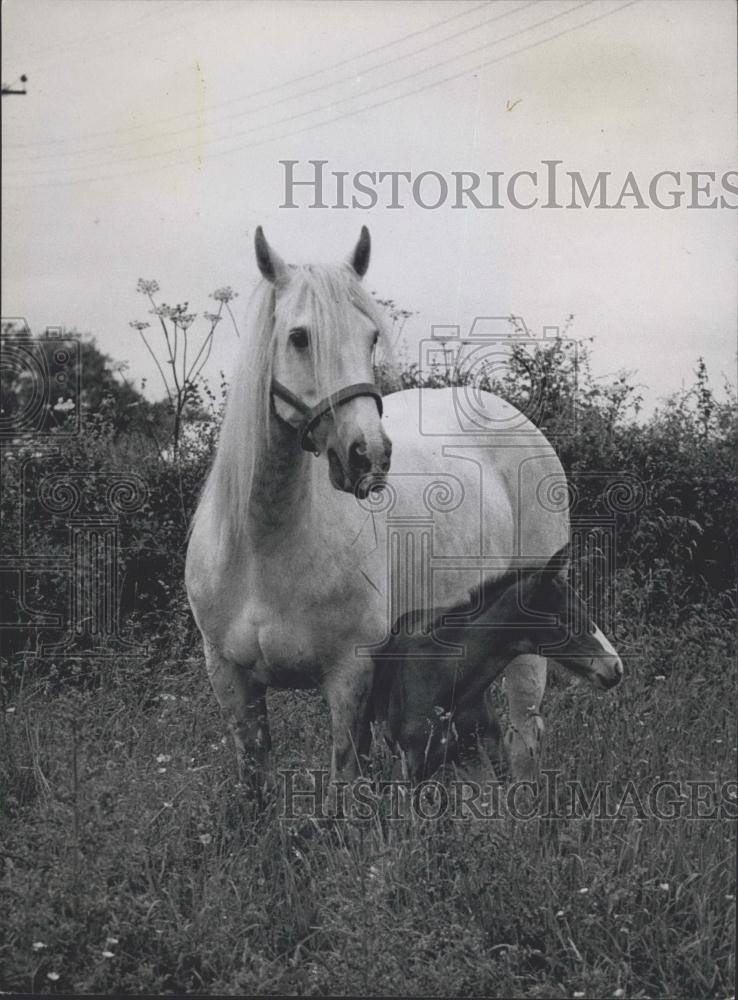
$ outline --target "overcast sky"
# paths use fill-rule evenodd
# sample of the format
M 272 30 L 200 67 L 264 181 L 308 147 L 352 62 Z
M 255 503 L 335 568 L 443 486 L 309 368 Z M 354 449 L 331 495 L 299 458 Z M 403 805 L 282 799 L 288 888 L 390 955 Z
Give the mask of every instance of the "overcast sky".
M 596 374 L 635 369 L 651 403 L 691 379 L 698 355 L 704 355 L 714 382 L 735 374 L 737 212 L 718 203 L 738 199 L 718 183 L 736 165 L 736 8 L 731 0 L 550 0 L 546 2 L 260 2 L 147 0 L 3 0 L 3 83 L 27 73 L 27 96 L 3 97 L 3 182 L 2 315 L 26 317 L 35 332 L 52 325 L 89 331 L 114 359 L 130 361 L 130 376 L 156 378 L 129 319 L 148 319 L 136 280 L 156 277 L 166 303 L 187 300 L 196 312 L 213 307 L 207 293 L 227 283 L 239 292 L 236 313 L 241 315 L 258 275 L 251 246 L 258 223 L 287 260 L 337 259 L 349 252 L 363 223 L 371 229 L 374 251 L 367 282 L 378 294 L 416 312 L 406 330 L 411 348 L 435 324 L 469 326 L 476 315 L 521 315 L 533 332 L 575 316 L 573 334 L 593 337 Z M 404 198 L 405 208 L 390 209 L 389 189 L 382 187 L 375 208 L 310 209 L 302 189 L 295 209 L 283 208 L 285 159 L 298 160 L 300 176 L 309 175 L 308 160 L 327 159 L 326 171 L 379 171 L 438 172 L 451 182 L 454 171 L 503 173 L 502 209 L 453 209 L 453 196 L 433 211 Z M 504 192 L 511 173 L 542 170 L 541 161 L 556 159 L 591 185 L 598 171 L 610 171 L 614 202 L 630 170 L 647 196 L 649 181 L 660 170 L 680 171 L 686 204 L 692 197 L 686 171 L 714 171 L 718 208 L 632 208 L 634 197 L 621 210 L 513 208 Z M 231 370 L 239 342 L 224 324 L 208 371 Z M 534 194 L 521 180 L 520 201 Z M 541 177 L 537 192 L 543 202 L 547 193 Z

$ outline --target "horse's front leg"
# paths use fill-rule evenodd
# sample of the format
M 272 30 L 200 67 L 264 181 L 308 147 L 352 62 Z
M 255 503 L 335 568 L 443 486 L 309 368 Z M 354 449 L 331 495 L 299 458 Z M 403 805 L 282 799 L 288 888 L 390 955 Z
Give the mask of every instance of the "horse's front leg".
M 339 663 L 324 677 L 323 688 L 331 714 L 332 738 L 331 781 L 352 781 L 361 774 L 370 746 L 370 700 L 373 678 L 373 666 L 370 660 L 364 662 L 354 659 L 347 663 Z
M 272 782 L 271 763 L 271 739 L 268 724 L 265 686 L 255 680 L 248 666 L 236 663 L 222 655 L 205 640 L 204 646 L 207 670 L 214 693 L 233 736 L 236 750 L 239 781 L 260 794 L 266 781 Z
M 544 724 L 539 711 L 545 690 L 547 674 L 547 658 L 528 654 L 516 657 L 505 667 L 505 685 L 508 703 L 510 724 L 506 738 L 508 751 L 511 777 L 513 781 L 537 780 L 544 729 Z

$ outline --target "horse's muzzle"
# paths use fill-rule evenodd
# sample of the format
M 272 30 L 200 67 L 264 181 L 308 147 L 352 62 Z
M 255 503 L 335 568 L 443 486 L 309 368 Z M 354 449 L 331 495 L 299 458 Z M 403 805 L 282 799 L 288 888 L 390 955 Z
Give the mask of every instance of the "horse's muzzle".
M 591 662 L 594 667 L 592 681 L 603 690 L 607 690 L 616 686 L 620 683 L 623 678 L 624 671 L 622 662 L 618 656 L 610 657 L 599 657 Z
M 331 447 L 327 449 L 330 479 L 333 486 L 338 490 L 355 494 L 360 499 L 365 499 L 374 487 L 380 485 L 385 479 L 390 467 L 392 446 L 388 437 L 382 431 L 381 438 L 370 446 L 362 434 L 354 440 L 347 449 L 345 456 L 341 456 L 338 449 Z

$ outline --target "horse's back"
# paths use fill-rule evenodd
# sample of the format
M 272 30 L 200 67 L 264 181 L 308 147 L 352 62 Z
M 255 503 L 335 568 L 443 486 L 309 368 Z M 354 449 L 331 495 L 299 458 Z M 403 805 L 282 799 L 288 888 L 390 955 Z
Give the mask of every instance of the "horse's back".
M 463 548 L 447 555 L 468 555 L 476 544 L 478 554 L 494 554 L 503 561 L 514 558 L 537 565 L 552 555 L 567 541 L 569 528 L 564 473 L 555 451 L 542 432 L 515 407 L 494 394 L 471 387 L 453 387 L 438 389 L 411 389 L 385 397 L 386 430 L 393 442 L 393 461 L 388 479 L 391 488 L 413 494 L 417 509 L 432 515 L 438 536 L 435 540 L 440 549 L 446 549 L 443 538 L 444 514 L 458 526 L 447 541 L 452 549 L 463 535 Z M 399 514 L 396 504 L 389 516 Z
M 384 397 L 384 414 L 392 430 L 402 431 L 403 427 L 424 437 L 446 438 L 452 436 L 476 439 L 503 434 L 530 434 L 543 436 L 525 415 L 505 399 L 488 391 L 471 386 L 436 388 L 415 388 L 393 393 Z

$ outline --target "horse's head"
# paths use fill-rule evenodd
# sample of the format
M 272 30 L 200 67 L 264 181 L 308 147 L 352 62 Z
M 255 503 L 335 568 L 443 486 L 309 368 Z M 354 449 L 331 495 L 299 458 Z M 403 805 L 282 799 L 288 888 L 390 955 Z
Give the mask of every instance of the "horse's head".
M 546 655 L 601 689 L 608 689 L 618 684 L 623 678 L 623 665 L 616 651 L 591 618 L 584 603 L 568 582 L 569 548 L 568 544 L 555 554 L 544 569 L 532 572 L 524 578 L 520 594 L 525 610 L 541 614 L 556 615 L 556 626 L 533 627 L 530 633 L 531 640 L 537 648 L 529 650 L 536 653 L 541 646 L 547 649 Z
M 335 489 L 365 496 L 372 485 L 384 477 L 390 466 L 391 443 L 381 425 L 381 399 L 374 383 L 373 359 L 376 345 L 383 334 L 381 313 L 360 283 L 369 265 L 370 241 L 368 230 L 363 226 L 357 246 L 344 265 L 289 266 L 269 246 L 259 226 L 255 241 L 257 261 L 262 274 L 274 287 L 272 398 L 276 417 L 299 432 L 304 448 L 328 454 L 330 480 Z

